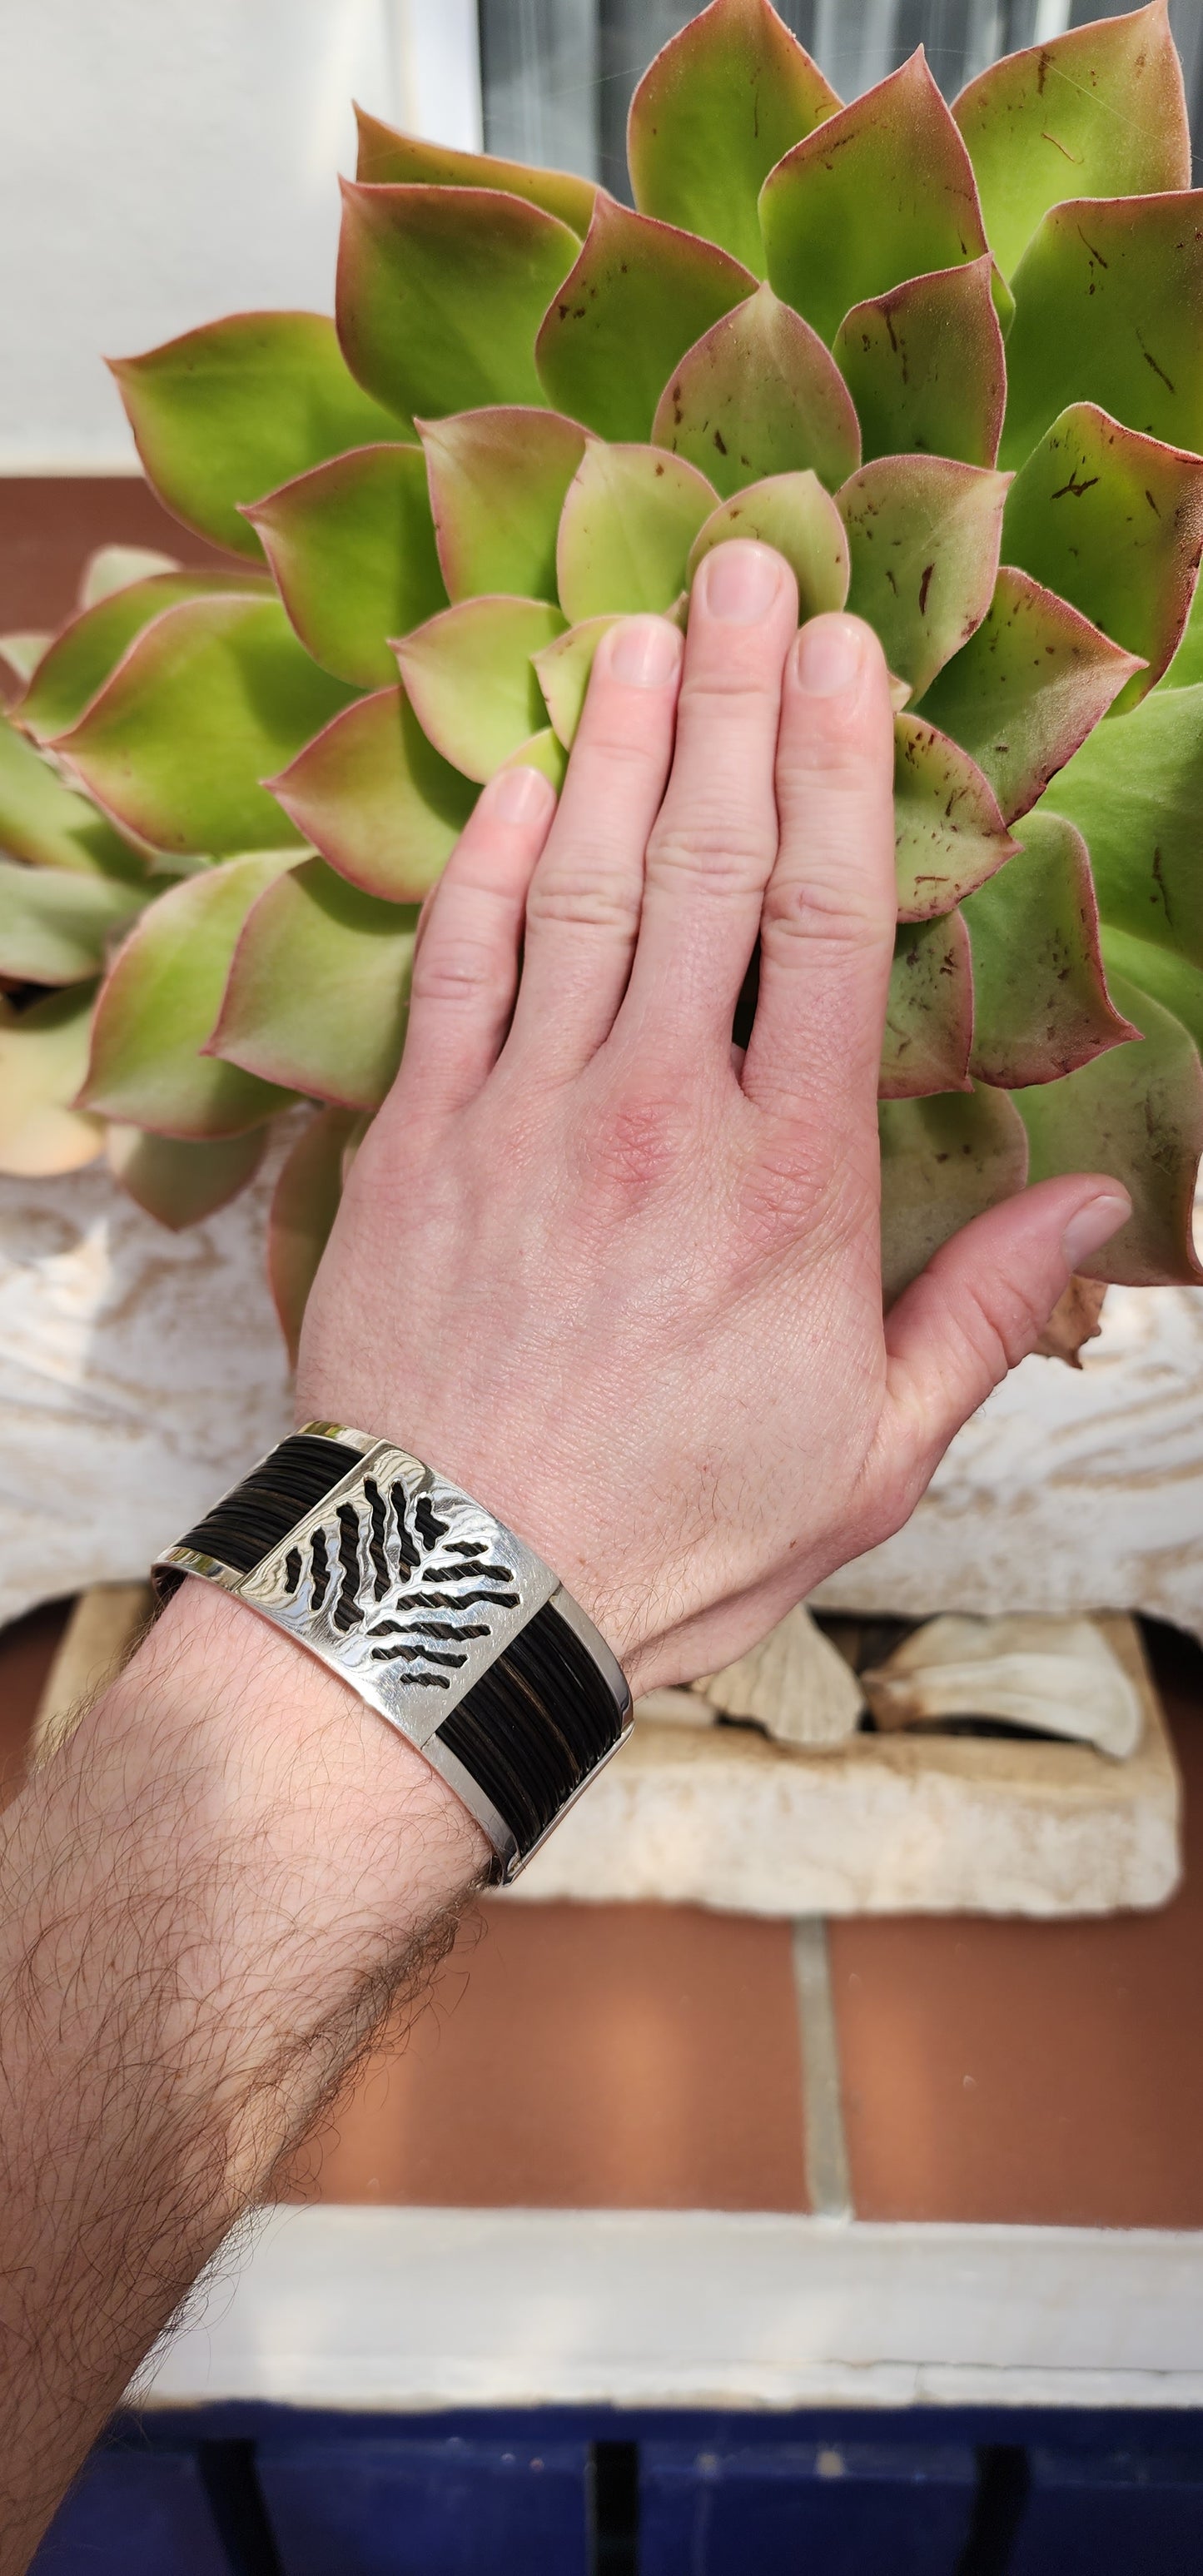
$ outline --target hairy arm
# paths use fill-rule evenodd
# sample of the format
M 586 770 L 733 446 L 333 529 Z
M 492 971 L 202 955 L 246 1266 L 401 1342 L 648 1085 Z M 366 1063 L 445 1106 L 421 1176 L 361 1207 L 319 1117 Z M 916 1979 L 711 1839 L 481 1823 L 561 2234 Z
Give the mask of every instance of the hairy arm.
M 394 1438 L 460 1483 L 538 1549 L 610 1640 L 637 1692 L 732 1660 L 831 1570 L 900 1525 L 959 1424 L 1038 1336 L 1073 1267 L 1125 1219 L 1127 1201 L 1105 1178 L 1050 1181 L 968 1226 L 882 1320 L 875 1092 L 895 922 L 890 699 L 880 647 L 854 618 L 817 618 L 799 635 L 793 574 L 764 547 L 729 543 L 707 558 L 693 589 L 687 645 L 665 620 L 634 619 L 602 641 L 559 810 L 537 771 L 504 772 L 481 797 L 423 926 L 402 1072 L 357 1159 L 305 1319 L 298 1411 Z M 236 1603 L 189 1583 L 118 1683 L 16 1805 L 0 1856 L 0 2154 L 3 2158 L 3 2576 L 15 2576 L 104 2415 L 228 2228 L 255 2201 L 397 1995 L 445 1941 L 488 1856 L 470 1818 L 415 1754 L 341 1685 Z M 732 1056 L 732 1013 L 759 936 L 760 994 L 746 1057 Z

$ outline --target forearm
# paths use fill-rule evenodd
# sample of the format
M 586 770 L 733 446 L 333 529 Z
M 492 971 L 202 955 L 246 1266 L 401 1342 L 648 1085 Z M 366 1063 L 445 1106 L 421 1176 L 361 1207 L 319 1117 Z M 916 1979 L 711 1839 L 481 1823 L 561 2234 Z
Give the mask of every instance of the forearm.
M 438 1954 L 489 1858 L 483 1838 L 462 1806 L 412 1750 L 319 1665 L 219 1593 L 188 1583 L 129 1668 L 12 1811 L 0 1852 L 6 1914 L 0 1939 L 3 2255 L 0 2397 L 7 2434 L 0 2484 L 0 2571 L 21 2569 L 62 2488 L 136 2366 L 236 2217 L 265 2196 L 281 2158 L 304 2131 L 396 1996 Z

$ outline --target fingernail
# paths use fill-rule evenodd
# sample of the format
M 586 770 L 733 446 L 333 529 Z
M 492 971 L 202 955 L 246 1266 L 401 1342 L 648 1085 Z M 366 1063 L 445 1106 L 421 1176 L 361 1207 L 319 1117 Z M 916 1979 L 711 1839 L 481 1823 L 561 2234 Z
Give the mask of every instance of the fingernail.
M 852 686 L 860 672 L 862 657 L 862 632 L 856 621 L 838 614 L 824 614 L 814 618 L 802 628 L 796 648 L 796 668 L 800 685 L 809 693 L 829 698 Z
M 514 824 L 532 824 L 541 819 L 554 799 L 554 792 L 548 779 L 535 767 L 523 765 L 505 769 L 494 778 L 488 791 L 492 811 L 498 818 Z
M 608 643 L 608 662 L 611 675 L 623 684 L 646 688 L 663 687 L 674 675 L 680 662 L 683 640 L 680 630 L 663 618 L 646 616 L 626 619 L 612 631 Z
M 1063 1255 L 1071 1271 L 1108 1241 L 1131 1214 L 1131 1201 L 1125 1193 L 1117 1191 L 1098 1195 L 1076 1212 L 1067 1225 L 1062 1240 Z
M 726 622 L 751 624 L 767 616 L 779 593 L 782 575 L 781 559 L 769 548 L 747 541 L 727 541 L 715 547 L 703 564 L 701 575 L 706 606 L 715 617 Z

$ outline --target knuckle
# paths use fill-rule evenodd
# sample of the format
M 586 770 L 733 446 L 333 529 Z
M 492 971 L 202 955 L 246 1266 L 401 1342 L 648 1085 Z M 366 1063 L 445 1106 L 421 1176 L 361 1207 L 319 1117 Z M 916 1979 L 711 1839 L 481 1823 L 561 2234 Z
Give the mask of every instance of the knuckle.
M 610 1101 L 584 1139 L 582 1153 L 589 1183 L 604 1202 L 636 1205 L 673 1187 L 696 1146 L 696 1124 L 680 1098 L 640 1090 L 622 1092 Z
M 715 891 L 745 892 L 750 884 L 762 885 L 776 855 L 776 832 L 767 819 L 737 808 L 729 812 L 701 807 L 668 816 L 654 829 L 647 848 L 648 873 L 671 879 L 680 875 L 703 876 Z
M 536 932 L 545 928 L 577 928 L 615 933 L 627 940 L 634 936 L 640 911 L 638 890 L 607 873 L 601 852 L 593 865 L 586 852 L 579 855 L 571 868 L 561 867 L 533 880 L 527 903 L 527 929 Z
M 850 875 L 837 880 L 825 872 L 808 869 L 807 873 L 779 871 L 768 883 L 763 911 L 762 937 L 767 947 L 788 950 L 800 939 L 816 950 L 826 949 L 834 955 L 850 949 L 860 953 L 893 936 L 895 911 L 872 886 Z
M 456 938 L 437 937 L 431 933 L 416 950 L 411 977 L 411 999 L 416 1002 L 466 1005 L 478 1002 L 482 994 L 496 990 L 501 965 L 495 948 L 488 942 L 461 935 Z
M 775 722 L 780 702 L 781 678 L 779 661 L 770 669 L 729 642 L 730 630 L 725 631 L 720 655 L 700 669 L 687 666 L 680 693 L 678 725 L 729 723 L 732 715 L 750 706 L 771 708 Z

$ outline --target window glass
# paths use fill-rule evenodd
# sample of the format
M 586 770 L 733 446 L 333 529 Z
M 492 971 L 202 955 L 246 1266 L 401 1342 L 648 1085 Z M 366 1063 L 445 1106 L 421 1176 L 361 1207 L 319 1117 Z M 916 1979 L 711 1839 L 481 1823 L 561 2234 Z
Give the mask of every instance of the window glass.
M 511 157 L 579 170 L 629 201 L 625 161 L 625 124 L 632 90 L 653 54 L 695 11 L 678 0 L 479 0 L 486 149 Z M 948 98 L 996 56 L 1131 5 L 1131 0 L 1098 6 L 1098 0 L 779 0 L 780 13 L 817 60 L 842 97 L 850 99 L 883 77 L 923 42 L 936 78 Z M 1203 124 L 1203 0 L 1171 0 L 1171 18 L 1183 60 L 1197 153 Z

